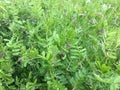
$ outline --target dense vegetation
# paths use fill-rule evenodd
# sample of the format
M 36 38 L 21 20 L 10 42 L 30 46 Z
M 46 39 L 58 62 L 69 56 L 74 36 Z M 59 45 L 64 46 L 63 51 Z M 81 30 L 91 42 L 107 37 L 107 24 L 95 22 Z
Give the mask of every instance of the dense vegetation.
M 120 90 L 120 5 L 119 7 L 120 0 L 0 0 L 0 90 Z

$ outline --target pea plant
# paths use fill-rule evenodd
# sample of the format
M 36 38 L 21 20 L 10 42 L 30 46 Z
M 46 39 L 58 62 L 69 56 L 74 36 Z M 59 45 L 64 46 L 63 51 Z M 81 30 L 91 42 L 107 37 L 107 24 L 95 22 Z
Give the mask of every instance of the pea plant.
M 120 13 L 119 0 L 0 0 L 0 90 L 119 90 L 120 88 Z

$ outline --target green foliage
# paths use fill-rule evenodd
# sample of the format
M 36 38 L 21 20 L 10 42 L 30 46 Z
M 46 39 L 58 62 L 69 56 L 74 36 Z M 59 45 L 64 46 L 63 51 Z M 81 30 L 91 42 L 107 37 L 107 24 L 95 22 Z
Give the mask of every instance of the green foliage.
M 120 88 L 120 26 L 120 13 L 119 0 L 0 0 L 0 90 L 119 90 Z

